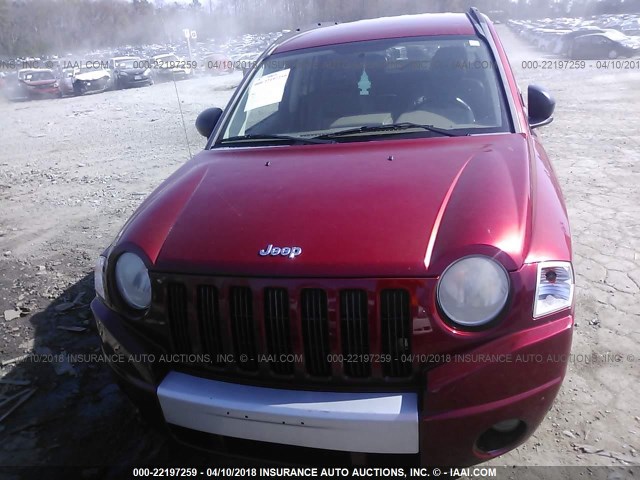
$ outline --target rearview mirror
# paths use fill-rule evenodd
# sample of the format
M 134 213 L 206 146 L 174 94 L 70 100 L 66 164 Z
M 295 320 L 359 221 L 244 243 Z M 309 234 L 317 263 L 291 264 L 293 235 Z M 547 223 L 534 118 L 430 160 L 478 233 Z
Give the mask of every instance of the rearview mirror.
M 195 124 L 197 130 L 203 137 L 209 138 L 219 119 L 223 112 L 221 108 L 208 108 L 201 112 L 197 117 Z
M 535 85 L 529 85 L 528 90 L 528 121 L 531 129 L 550 124 L 553 120 L 553 114 L 555 107 L 555 101 L 551 95 L 543 88 Z

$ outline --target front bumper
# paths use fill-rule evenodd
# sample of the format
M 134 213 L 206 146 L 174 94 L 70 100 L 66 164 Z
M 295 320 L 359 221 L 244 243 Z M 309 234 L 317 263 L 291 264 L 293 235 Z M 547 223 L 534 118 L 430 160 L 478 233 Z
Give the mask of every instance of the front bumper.
M 53 96 L 57 96 L 61 93 L 59 87 L 49 86 L 51 87 L 28 87 L 26 90 L 28 96 L 32 98 L 48 97 Z
M 105 78 L 102 78 L 94 80 L 76 80 L 73 85 L 74 91 L 78 94 L 88 93 L 93 92 L 101 92 L 109 88 L 110 84 L 109 79 Z
M 123 88 L 133 87 L 147 85 L 152 85 L 152 80 L 151 76 L 137 75 L 129 75 L 127 76 L 119 76 L 118 78 L 119 86 Z
M 164 417 L 169 424 L 215 434 L 266 442 L 275 441 L 290 445 L 322 449 L 374 453 L 419 453 L 417 395 L 413 393 L 344 393 L 286 390 L 235 384 L 206 379 L 172 371 L 164 378 L 157 391 Z
M 346 393 L 274 389 L 219 382 L 160 368 L 148 360 L 151 353 L 161 354 L 151 343 L 127 326 L 121 317 L 96 298 L 92 305 L 105 354 L 120 384 L 145 416 L 160 424 L 180 427 L 225 437 L 234 437 L 306 447 L 368 453 L 367 459 L 374 464 L 380 454 L 391 453 L 398 454 L 418 452 L 421 465 L 470 466 L 500 455 L 524 442 L 536 429 L 551 406 L 564 376 L 571 344 L 573 318 L 569 315 L 494 340 L 432 368 L 426 372 L 426 390 L 379 394 L 362 392 Z M 479 440 L 494 424 L 508 419 L 518 419 L 524 427 L 507 444 L 487 451 L 482 449 Z M 115 355 L 127 361 L 113 361 Z M 249 451 L 244 454 L 252 458 L 255 452 Z M 368 413 L 358 412 L 365 405 Z
M 182 80 L 187 79 L 191 77 L 191 73 L 192 72 L 180 69 L 176 70 L 164 69 L 158 69 L 155 73 L 156 78 L 163 81 Z

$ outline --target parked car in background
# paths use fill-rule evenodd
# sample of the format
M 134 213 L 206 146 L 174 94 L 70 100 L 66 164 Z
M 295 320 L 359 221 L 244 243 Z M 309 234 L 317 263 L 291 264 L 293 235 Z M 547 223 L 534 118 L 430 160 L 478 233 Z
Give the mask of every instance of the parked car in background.
M 606 31 L 608 32 L 589 34 L 574 38 L 569 47 L 568 56 L 574 59 L 613 59 L 621 57 L 632 57 L 638 54 L 640 50 L 640 45 L 625 35 L 621 33 L 613 31 Z
M 151 57 L 150 64 L 153 78 L 158 81 L 163 81 L 178 80 L 190 78 L 193 74 L 194 70 L 193 71 L 194 62 L 187 60 L 172 53 L 166 53 Z
M 624 21 L 620 27 L 621 32 L 628 36 L 640 36 L 640 18 L 634 18 Z
M 601 33 L 606 31 L 598 27 L 592 26 L 585 26 L 569 32 L 563 34 L 559 40 L 553 53 L 557 54 L 564 55 L 568 54 L 574 39 L 581 36 L 597 33 Z
M 83 95 L 89 93 L 94 93 L 103 92 L 112 87 L 112 75 L 106 68 L 95 68 L 91 66 L 81 66 L 74 72 L 73 85 L 74 93 L 77 95 Z
M 542 87 L 529 86 L 525 105 L 495 28 L 474 8 L 467 14 L 431 14 L 380 18 L 292 33 L 279 41 L 252 67 L 224 111 L 214 107 L 201 112 L 195 126 L 207 140 L 206 147 L 151 193 L 96 262 L 93 310 L 105 357 L 122 387 L 145 415 L 184 441 L 231 456 L 291 463 L 315 455 L 334 462 L 399 463 L 463 467 L 495 458 L 525 442 L 547 416 L 564 378 L 569 359 L 574 320 L 572 249 L 567 212 L 552 164 L 533 129 L 552 122 L 555 101 Z M 425 62 L 411 63 L 413 49 L 430 55 Z
M 234 71 L 234 63 L 231 58 L 224 54 L 219 53 L 215 53 L 204 56 L 202 60 L 202 72 L 215 75 L 219 75 L 231 73 Z
M 115 57 L 109 60 L 109 65 L 113 78 L 113 89 L 119 89 L 140 86 L 148 86 L 154 84 L 148 62 L 138 57 Z
M 563 36 L 564 35 L 571 32 L 571 30 L 565 29 L 535 29 L 533 44 L 542 51 L 549 52 L 553 52 Z
M 79 72 L 79 68 L 68 67 L 66 68 L 62 68 L 58 77 L 58 82 L 62 97 L 76 95 L 76 91 L 74 89 L 73 83 L 75 79 L 75 74 Z
M 245 76 L 255 64 L 261 53 L 259 52 L 250 52 L 248 53 L 243 53 L 234 57 L 234 66 L 241 69 Z
M 61 96 L 57 78 L 51 69 L 26 69 L 18 71 L 19 87 L 26 98 L 31 99 L 53 98 Z
M 608 59 L 635 55 L 640 48 L 640 36 L 633 36 L 640 33 L 640 14 L 621 14 L 611 15 L 607 14 L 585 18 L 564 18 L 532 20 L 509 20 L 506 25 L 522 38 L 543 51 L 559 55 L 563 55 L 575 58 L 594 59 L 601 58 Z M 574 42 L 577 47 L 574 52 Z M 582 39 L 575 42 L 578 38 Z
M 8 71 L 6 72 L 2 72 L 3 77 L 2 84 L 2 93 L 4 97 L 8 100 L 13 101 L 26 100 L 27 98 L 26 94 L 21 87 L 17 71 Z

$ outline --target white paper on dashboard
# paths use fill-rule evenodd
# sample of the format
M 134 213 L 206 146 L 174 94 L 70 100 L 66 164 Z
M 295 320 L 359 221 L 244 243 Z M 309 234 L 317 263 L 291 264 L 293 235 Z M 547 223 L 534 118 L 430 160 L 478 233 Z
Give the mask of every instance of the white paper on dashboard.
M 266 75 L 255 81 L 251 87 L 244 110 L 245 112 L 268 105 L 281 102 L 286 84 L 291 69 L 287 69 Z

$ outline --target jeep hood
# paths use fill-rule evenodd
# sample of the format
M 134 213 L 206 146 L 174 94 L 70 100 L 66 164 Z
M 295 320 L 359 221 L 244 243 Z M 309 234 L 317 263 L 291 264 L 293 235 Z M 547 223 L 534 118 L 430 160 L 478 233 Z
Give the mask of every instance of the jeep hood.
M 480 136 L 379 141 L 317 145 L 254 147 L 219 149 L 201 152 L 153 192 L 125 226 L 118 241 L 129 243 L 145 251 L 155 271 L 247 276 L 406 277 L 439 275 L 451 261 L 468 254 L 487 254 L 499 259 L 509 271 L 519 268 L 525 259 L 530 218 L 530 154 L 527 138 L 521 134 L 501 134 Z M 294 258 L 258 254 L 268 246 L 302 248 L 302 253 Z

